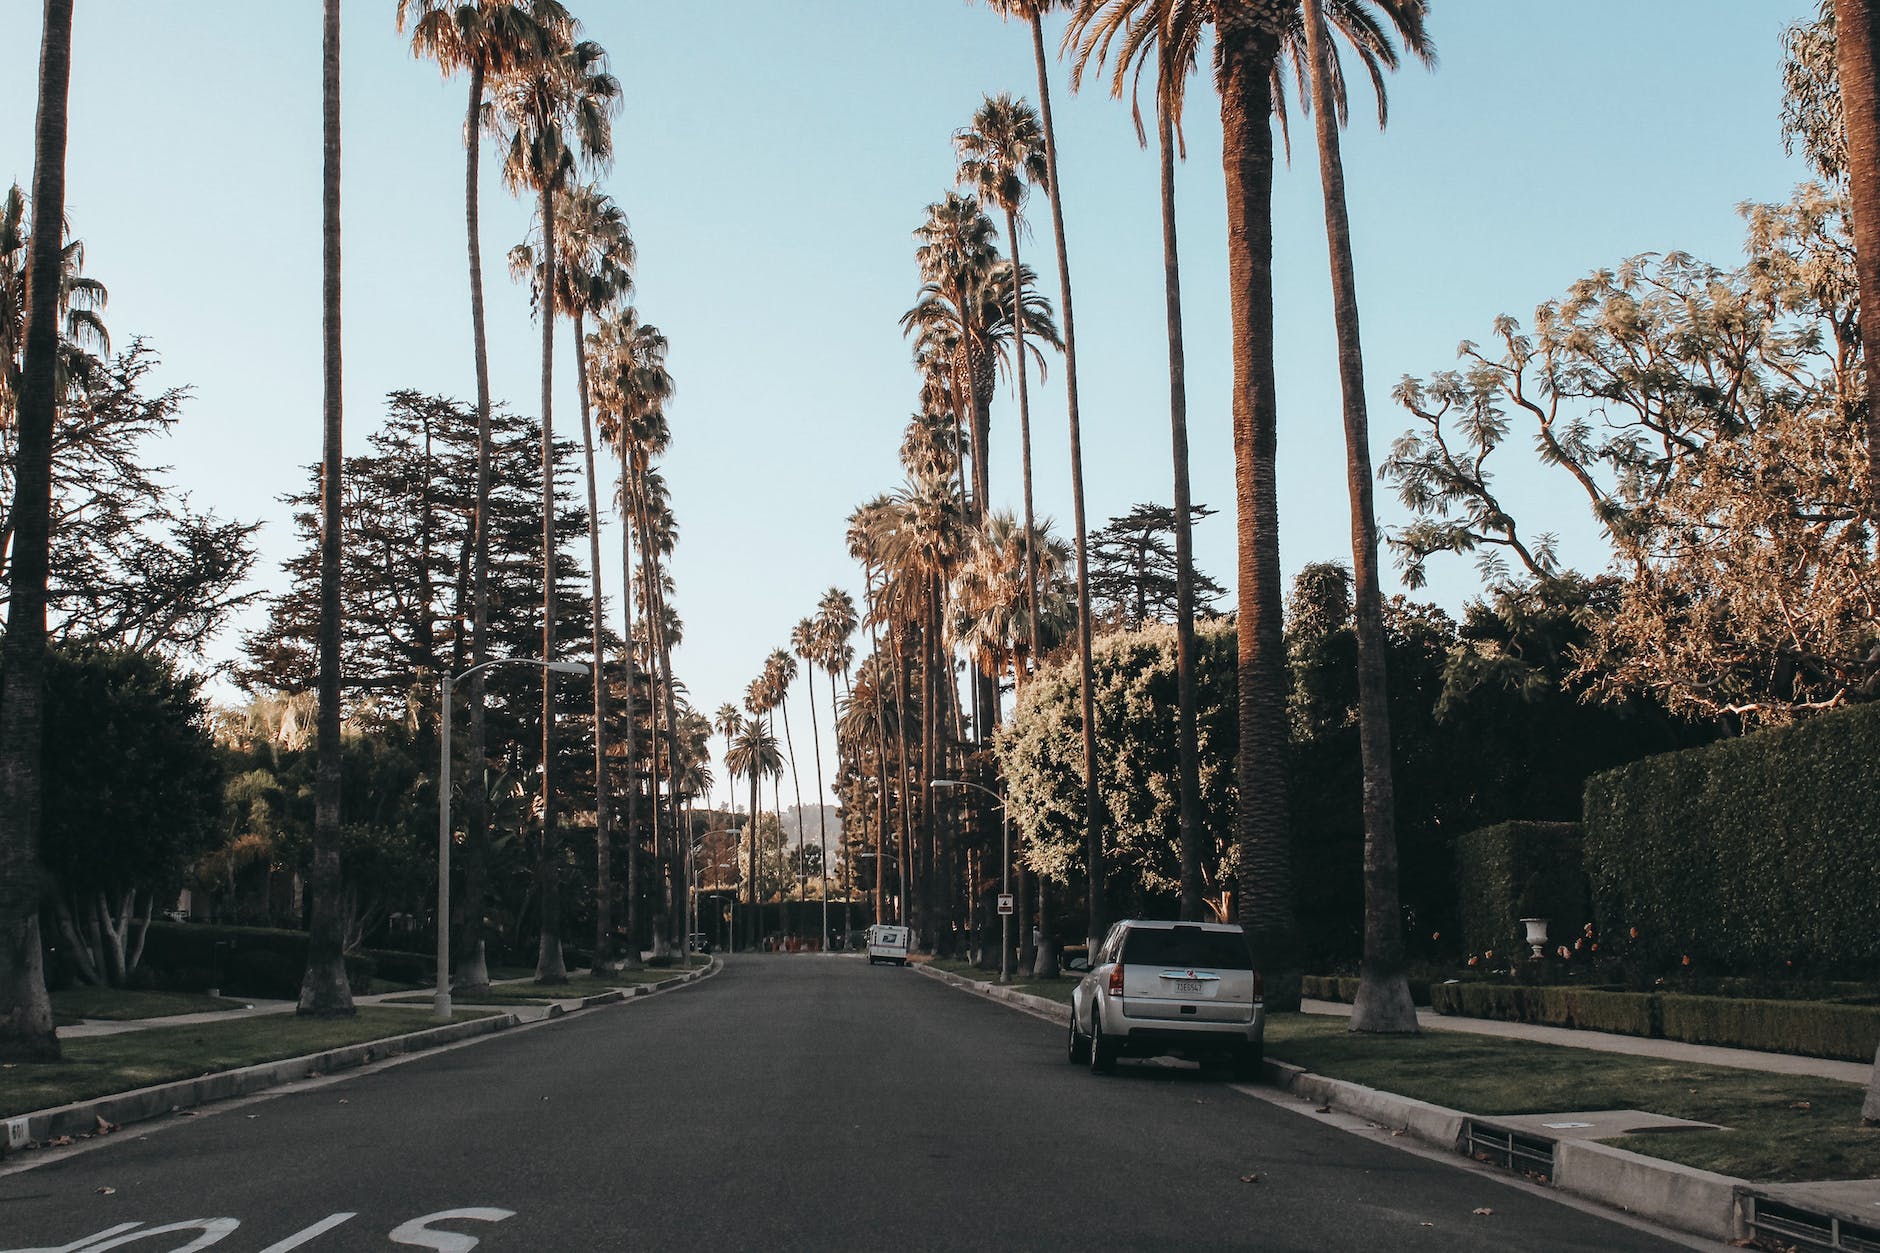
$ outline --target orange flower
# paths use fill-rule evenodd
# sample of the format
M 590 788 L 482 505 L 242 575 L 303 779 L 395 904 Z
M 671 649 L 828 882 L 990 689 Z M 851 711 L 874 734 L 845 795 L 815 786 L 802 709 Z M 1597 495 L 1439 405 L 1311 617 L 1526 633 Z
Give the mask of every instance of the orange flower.
M 1691 965 L 1692 958 L 1687 954 L 1682 957 L 1682 965 L 1687 967 Z
M 1560 945 L 1557 950 L 1559 958 L 1568 959 L 1570 956 L 1570 950 L 1564 945 Z
M 1487 951 L 1482 955 L 1485 960 L 1494 958 L 1494 953 L 1492 949 Z
M 1629 938 L 1634 939 L 1638 939 L 1638 931 L 1636 927 L 1631 927 L 1629 930 Z
M 1471 955 L 1467 960 L 1467 965 L 1472 967 L 1477 965 L 1478 959 L 1476 956 Z

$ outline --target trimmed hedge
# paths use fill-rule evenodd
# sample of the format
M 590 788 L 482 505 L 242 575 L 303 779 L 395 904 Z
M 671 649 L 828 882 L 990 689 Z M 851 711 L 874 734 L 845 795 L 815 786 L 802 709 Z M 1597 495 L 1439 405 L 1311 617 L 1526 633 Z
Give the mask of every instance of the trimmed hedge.
M 1440 1013 L 1636 1035 L 1677 1041 L 1864 1062 L 1872 1060 L 1880 1043 L 1880 1007 L 1801 1001 L 1762 1000 L 1670 994 L 1625 992 L 1586 988 L 1457 983 L 1434 985 L 1432 1006 Z
M 1880 1007 L 1673 995 L 1660 996 L 1665 1038 L 1703 1044 L 1718 1044 L 1863 1062 L 1872 1060 L 1880 1043 Z
M 141 965 L 157 980 L 177 990 L 200 991 L 216 985 L 227 995 L 296 1000 L 306 967 L 308 935 L 303 931 L 153 921 L 149 927 Z M 349 985 L 356 996 L 368 992 L 378 964 L 366 955 L 346 955 Z
M 1361 980 L 1354 976 L 1308 976 L 1301 978 L 1301 993 L 1303 997 L 1349 1004 L 1354 1002 Z M 1412 978 L 1408 981 L 1414 1004 L 1425 1007 L 1430 1006 L 1431 986 L 1428 980 Z
M 1585 794 L 1585 855 L 1602 933 L 1630 938 L 1632 958 L 1646 970 L 1679 967 L 1688 955 L 1694 969 L 1744 974 L 1807 973 L 1869 977 L 1880 962 L 1880 929 L 1873 926 L 1873 868 L 1880 863 L 1880 773 L 1880 703 L 1826 714 L 1803 723 L 1701 748 L 1653 757 L 1589 778 Z
M 1650 996 L 1593 988 L 1472 983 L 1457 983 L 1432 986 L 1432 1008 L 1440 1013 L 1645 1036 L 1657 1035 Z
M 1583 864 L 1581 828 L 1575 823 L 1517 821 L 1481 828 L 1462 835 L 1457 841 L 1458 915 L 1467 952 L 1503 951 L 1522 954 L 1528 951 L 1520 918 L 1528 916 L 1547 917 L 1551 944 L 1570 943 L 1592 917 L 1589 888 Z

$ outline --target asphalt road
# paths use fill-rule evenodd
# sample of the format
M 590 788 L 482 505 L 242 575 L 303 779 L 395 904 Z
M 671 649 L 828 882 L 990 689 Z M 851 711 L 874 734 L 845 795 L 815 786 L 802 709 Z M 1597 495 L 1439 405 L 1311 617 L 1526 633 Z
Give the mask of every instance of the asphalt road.
M 1124 1062 L 1110 1079 L 1067 1065 L 1061 1029 L 907 971 L 833 957 L 745 956 L 707 982 L 301 1091 L 129 1129 L 89 1150 L 0 1178 L 0 1248 L 171 1253 L 214 1246 L 229 1253 L 419 1248 L 504 1250 L 1045 1248 L 1335 1250 L 1661 1250 L 1676 1246 L 1471 1171 L 1339 1131 L 1184 1069 Z

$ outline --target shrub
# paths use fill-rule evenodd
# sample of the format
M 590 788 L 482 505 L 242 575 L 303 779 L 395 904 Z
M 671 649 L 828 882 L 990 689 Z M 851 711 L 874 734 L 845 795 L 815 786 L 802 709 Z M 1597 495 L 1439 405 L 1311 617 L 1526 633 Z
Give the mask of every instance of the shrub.
M 1724 1045 L 1864 1062 L 1872 1060 L 1880 1041 L 1880 1008 L 1803 1002 L 1667 995 L 1657 998 L 1662 1006 L 1664 1037 L 1692 1043 Z
M 1549 918 L 1551 943 L 1571 942 L 1592 915 L 1581 850 L 1581 833 L 1578 824 L 1553 822 L 1507 822 L 1469 832 L 1459 838 L 1457 850 L 1458 907 L 1465 945 L 1469 952 L 1526 952 L 1525 931 L 1518 920 L 1529 915 Z
M 1361 980 L 1354 976 L 1305 976 L 1302 980 L 1302 997 L 1349 1004 L 1354 1002 Z M 1431 985 L 1428 980 L 1412 978 L 1408 981 L 1414 1004 L 1428 1007 L 1431 1002 Z
M 1793 973 L 1868 975 L 1880 961 L 1880 930 L 1872 927 L 1871 870 L 1880 860 L 1880 826 L 1871 817 L 1880 806 L 1880 705 L 1867 705 L 1702 748 L 1649 758 L 1589 779 L 1585 796 L 1585 856 L 1601 932 L 1617 936 L 1638 929 L 1633 953 L 1655 969 L 1677 966 L 1742 975 Z

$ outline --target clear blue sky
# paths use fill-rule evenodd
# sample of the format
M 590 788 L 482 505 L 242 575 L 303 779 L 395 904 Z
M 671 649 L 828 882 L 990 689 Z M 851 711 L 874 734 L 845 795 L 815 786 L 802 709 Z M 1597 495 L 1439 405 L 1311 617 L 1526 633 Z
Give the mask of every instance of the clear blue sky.
M 668 472 L 682 534 L 674 569 L 687 636 L 675 667 L 701 710 L 740 698 L 746 682 L 832 583 L 861 592 L 843 542 L 848 512 L 901 479 L 895 452 L 917 385 L 897 323 L 917 288 L 909 233 L 952 180 L 951 136 L 987 92 L 1036 93 L 1027 32 L 964 0 L 573 0 L 626 88 L 608 189 L 630 214 L 640 250 L 638 308 L 670 335 L 677 392 Z M 1812 0 L 1593 0 L 1567 5 L 1494 0 L 1436 0 L 1430 22 L 1442 64 L 1394 78 L 1387 134 L 1359 107 L 1345 145 L 1375 451 L 1406 427 L 1388 395 L 1397 378 L 1448 367 L 1462 338 L 1483 338 L 1497 313 L 1522 318 L 1586 271 L 1637 252 L 1680 248 L 1725 265 L 1740 253 L 1739 201 L 1781 199 L 1806 173 L 1779 145 L 1780 30 L 1815 9 Z M 265 522 L 260 577 L 274 587 L 293 538 L 281 496 L 300 487 L 319 450 L 319 4 L 77 0 L 68 181 L 68 218 L 112 297 L 107 320 L 120 343 L 141 333 L 164 355 L 163 382 L 194 387 L 184 423 L 161 454 L 201 506 Z M 461 141 L 465 86 L 412 59 L 384 1 L 347 0 L 343 20 L 346 447 L 359 449 L 394 387 L 473 395 L 464 259 Z M 1073 98 L 1063 64 L 1053 78 L 1080 338 L 1088 500 L 1093 527 L 1139 501 L 1171 498 L 1160 245 L 1153 154 L 1137 149 L 1126 108 L 1093 89 Z M 1307 124 L 1295 123 L 1296 159 L 1276 188 L 1283 563 L 1350 558 L 1317 162 Z M 1197 534 L 1198 563 L 1231 587 L 1234 555 L 1224 223 L 1217 105 L 1205 77 L 1191 93 L 1180 194 L 1195 499 L 1222 508 Z M 503 191 L 485 161 L 484 238 L 495 395 L 534 411 L 540 342 L 502 256 L 527 230 L 528 210 Z M 20 2 L 0 52 L 0 179 L 30 183 L 37 27 Z M 1033 392 L 1039 508 L 1068 530 L 1070 511 L 1061 368 Z M 1567 558 L 1590 559 L 1581 505 L 1537 473 L 1522 499 L 1524 528 L 1565 530 Z M 1016 418 L 1008 396 L 994 407 L 993 492 L 1017 506 Z M 1427 595 L 1455 612 L 1476 588 L 1470 568 L 1440 562 Z M 1055 299 L 1048 210 L 1036 199 L 1026 253 Z M 574 432 L 577 412 L 565 331 L 555 407 L 558 430 Z M 1385 525 L 1404 520 L 1394 498 L 1379 495 Z M 212 655 L 233 656 L 240 632 L 228 632 Z

